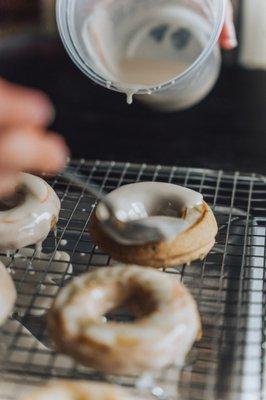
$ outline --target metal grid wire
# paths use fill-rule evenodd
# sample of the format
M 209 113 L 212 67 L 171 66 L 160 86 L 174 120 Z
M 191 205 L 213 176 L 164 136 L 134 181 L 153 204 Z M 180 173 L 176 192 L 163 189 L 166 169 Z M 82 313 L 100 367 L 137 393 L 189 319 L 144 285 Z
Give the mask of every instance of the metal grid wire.
M 265 259 L 266 217 L 266 183 L 263 177 L 253 174 L 231 173 L 220 171 L 174 167 L 141 165 L 122 163 L 79 160 L 71 162 L 76 174 L 82 174 L 88 181 L 97 183 L 106 193 L 124 184 L 140 181 L 162 181 L 183 185 L 201 192 L 214 211 L 219 222 L 219 232 L 216 246 L 204 261 L 165 270 L 165 272 L 173 274 L 189 288 L 197 301 L 203 323 L 203 339 L 194 345 L 186 365 L 179 374 L 178 369 L 174 367 L 157 375 L 152 398 L 164 399 L 174 390 L 171 398 L 177 399 L 177 389 L 181 400 L 230 399 L 261 400 L 266 398 L 266 340 L 266 274 Z M 45 314 L 57 292 L 72 277 L 98 266 L 108 266 L 112 261 L 108 255 L 102 253 L 91 241 L 87 228 L 96 200 L 80 189 L 57 176 L 51 183 L 61 200 L 62 208 L 55 238 L 52 233 L 45 242 L 43 250 L 46 254 L 46 261 L 41 261 L 34 250 L 27 249 L 22 256 L 0 256 L 13 275 L 18 290 L 18 298 L 14 315 L 1 330 L 0 400 L 17 400 L 18 388 L 44 382 L 51 378 L 105 379 L 131 387 L 136 382 L 130 377 L 107 377 L 83 367 L 53 351 L 45 330 Z M 164 389 L 165 397 L 161 395 L 160 387 Z

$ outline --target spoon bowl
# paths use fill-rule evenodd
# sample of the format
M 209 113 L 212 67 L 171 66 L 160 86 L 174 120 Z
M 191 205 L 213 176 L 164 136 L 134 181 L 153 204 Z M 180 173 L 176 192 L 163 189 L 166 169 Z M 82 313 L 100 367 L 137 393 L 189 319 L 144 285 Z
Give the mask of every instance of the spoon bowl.
M 94 184 L 92 185 L 77 176 L 67 168 L 61 175 L 66 180 L 92 195 L 104 205 L 105 209 L 105 218 L 100 220 L 104 231 L 117 242 L 126 245 L 137 245 L 156 242 L 172 238 L 176 231 L 177 218 L 164 217 L 164 223 L 159 223 L 159 221 L 156 217 L 152 218 L 145 218 L 127 221 L 123 221 L 117 218 L 114 205 L 112 201 L 106 197 L 101 188 Z

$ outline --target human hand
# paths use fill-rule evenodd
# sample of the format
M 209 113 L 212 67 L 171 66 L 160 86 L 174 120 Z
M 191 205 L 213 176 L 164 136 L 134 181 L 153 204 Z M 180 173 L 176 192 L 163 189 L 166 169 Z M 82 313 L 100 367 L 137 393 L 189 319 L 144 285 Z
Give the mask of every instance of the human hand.
M 227 6 L 225 20 L 225 24 L 224 24 L 220 38 L 220 42 L 221 46 L 224 50 L 230 50 L 236 47 L 237 45 L 237 41 L 236 34 L 233 17 L 233 9 L 232 4 L 230 0 L 226 0 L 227 2 Z
M 33 89 L 24 88 L 10 83 L 0 78 L 0 196 L 6 195 L 16 187 L 17 172 L 24 171 L 55 173 L 64 167 L 68 153 L 68 150 L 64 141 L 61 137 L 52 132 L 47 132 L 45 128 L 51 121 L 54 113 L 53 108 L 48 98 L 43 93 Z

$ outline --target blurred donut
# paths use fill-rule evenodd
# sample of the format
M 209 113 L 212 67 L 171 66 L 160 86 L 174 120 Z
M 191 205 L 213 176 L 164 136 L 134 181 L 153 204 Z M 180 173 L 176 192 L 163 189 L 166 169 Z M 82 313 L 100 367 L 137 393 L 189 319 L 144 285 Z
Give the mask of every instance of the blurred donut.
M 20 400 L 60 400 L 58 399 L 67 400 L 134 400 L 126 391 L 121 388 L 117 386 L 107 384 L 78 381 L 59 381 L 48 384 L 46 387 L 35 390 L 33 393 L 29 394 Z
M 76 278 L 61 290 L 48 315 L 48 325 L 50 334 L 54 341 L 57 349 L 61 352 L 71 356 L 76 360 L 87 366 L 92 367 L 99 371 L 110 373 L 136 375 L 152 370 L 158 370 L 175 363 L 182 365 L 186 355 L 201 332 L 200 318 L 195 301 L 187 289 L 172 276 L 150 268 L 139 267 L 130 265 L 101 268 Z M 105 315 L 118 308 L 127 309 L 132 313 L 135 319 L 131 322 L 106 321 Z
M 15 286 L 12 279 L 5 266 L 0 261 L 0 326 L 3 324 L 11 313 L 15 303 L 17 295 L 16 291 Z

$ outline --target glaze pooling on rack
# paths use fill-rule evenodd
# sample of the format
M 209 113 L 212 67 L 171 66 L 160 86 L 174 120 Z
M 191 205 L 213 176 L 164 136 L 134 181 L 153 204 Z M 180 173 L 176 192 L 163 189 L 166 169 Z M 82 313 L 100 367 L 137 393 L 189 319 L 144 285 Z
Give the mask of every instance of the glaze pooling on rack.
M 13 280 L 18 286 L 18 295 L 16 309 L 20 316 L 24 316 L 26 314 L 24 313 L 41 316 L 48 311 L 54 298 L 58 291 L 58 286 L 57 281 L 67 270 L 70 275 L 73 271 L 69 254 L 64 252 L 56 251 L 55 254 L 50 254 L 40 253 L 36 254 L 34 250 L 29 248 L 24 248 L 19 251 L 19 253 L 16 253 L 11 264 L 9 262 L 9 270 Z M 34 303 L 32 308 L 31 303 L 32 297 L 39 288 L 40 294 Z M 52 259 L 50 264 L 48 274 L 46 271 L 47 262 Z M 9 261 L 4 257 L 0 257 L 0 259 L 3 263 L 7 263 Z M 35 255 L 34 261 L 30 262 L 33 257 Z

